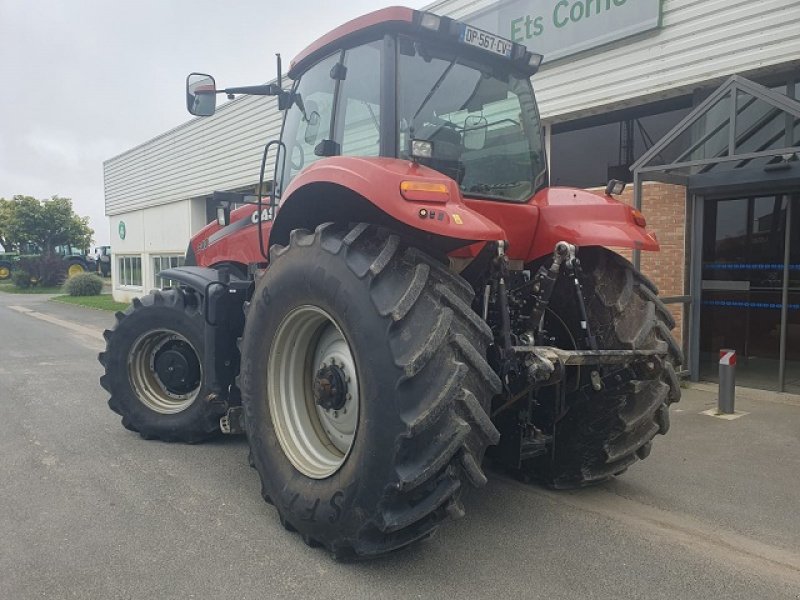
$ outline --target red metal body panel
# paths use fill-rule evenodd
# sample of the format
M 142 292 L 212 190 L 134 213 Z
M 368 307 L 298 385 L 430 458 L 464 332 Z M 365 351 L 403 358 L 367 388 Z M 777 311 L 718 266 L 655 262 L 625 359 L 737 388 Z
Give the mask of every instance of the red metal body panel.
M 293 193 L 304 186 L 318 182 L 334 183 L 355 191 L 401 223 L 432 234 L 477 242 L 451 253 L 457 257 L 474 257 L 486 241 L 507 240 L 509 244 L 507 253 L 510 258 L 527 262 L 550 254 L 558 241 L 564 240 L 579 246 L 603 246 L 655 251 L 660 247 L 655 236 L 634 222 L 631 207 L 611 197 L 572 188 L 545 188 L 525 204 L 463 198 L 454 180 L 428 168 L 401 159 L 344 157 L 334 157 L 318 161 L 298 175 L 287 190 L 284 202 L 290 202 Z M 233 212 L 230 225 L 222 229 L 217 223 L 208 224 L 191 241 L 198 265 L 209 266 L 225 262 L 247 264 L 265 261 L 259 249 L 254 206 L 245 206 Z M 409 180 L 447 183 L 451 199 L 447 202 L 410 202 L 400 196 L 400 182 Z M 265 243 L 269 238 L 271 221 L 263 224 Z M 435 218 L 420 218 L 420 208 L 433 213 Z
M 507 234 L 506 240 L 510 243 L 507 252 L 510 258 L 527 262 L 551 254 L 556 243 L 563 240 L 579 246 L 597 246 L 616 247 L 655 251 L 660 248 L 655 235 L 634 223 L 631 207 L 611 197 L 590 192 L 580 189 L 554 187 L 541 190 L 527 204 L 519 204 L 466 198 L 464 202 L 467 206 L 500 225 Z M 454 257 L 469 257 L 477 255 L 482 246 L 477 244 L 451 253 Z
M 393 22 L 412 23 L 415 11 L 411 8 L 395 6 L 386 8 L 372 12 L 352 20 L 334 29 L 311 44 L 298 54 L 292 62 L 290 67 L 289 76 L 294 78 L 294 73 L 306 60 L 327 47 L 336 48 L 340 46 L 342 39 L 350 35 L 362 32 L 373 27 L 386 25 Z
M 333 183 L 352 190 L 371 202 L 394 219 L 409 226 L 432 234 L 461 240 L 480 241 L 505 239 L 506 234 L 498 224 L 466 205 L 456 181 L 434 170 L 407 160 L 391 158 L 339 156 L 320 160 L 303 170 L 292 182 L 285 192 L 282 205 L 291 202 L 294 193 L 305 186 L 316 183 Z M 400 195 L 400 184 L 404 181 L 415 181 L 445 184 L 449 191 L 449 198 L 446 202 L 436 201 L 425 202 L 407 200 Z M 421 209 L 427 212 L 425 219 L 420 216 Z
M 249 205 L 235 210 L 231 214 L 231 221 L 228 226 L 222 227 L 215 221 L 207 225 L 192 238 L 190 244 L 194 252 L 197 265 L 202 266 L 210 266 L 225 262 L 247 264 L 266 262 L 259 249 L 258 230 L 255 217 L 258 207 Z M 266 247 L 271 225 L 271 221 L 265 221 L 263 225 L 263 234 Z
M 465 198 L 464 202 L 468 207 L 495 222 L 506 232 L 505 240 L 509 242 L 507 253 L 511 259 L 524 259 L 528 256 L 533 237 L 538 225 L 539 215 L 539 207 L 532 203 L 515 203 Z M 455 257 L 473 257 L 478 255 L 484 244 L 476 244 L 450 253 Z
M 542 190 L 533 198 L 532 203 L 539 208 L 539 222 L 525 261 L 529 261 L 551 253 L 557 241 L 564 240 L 579 246 L 595 246 L 618 247 L 650 251 L 659 251 L 659 245 L 655 235 L 634 222 L 632 208 L 612 197 L 594 193 L 579 189 L 553 187 Z

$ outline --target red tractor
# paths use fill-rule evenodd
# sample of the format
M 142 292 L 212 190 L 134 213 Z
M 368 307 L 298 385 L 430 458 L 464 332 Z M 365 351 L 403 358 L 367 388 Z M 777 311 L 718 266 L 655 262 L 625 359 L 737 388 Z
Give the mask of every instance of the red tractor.
M 462 492 L 487 483 L 482 464 L 486 450 L 493 463 L 560 489 L 607 481 L 650 453 L 652 439 L 669 428 L 668 406 L 681 396 L 676 370 L 682 355 L 670 332 L 675 323 L 650 282 L 607 246 L 657 251 L 658 244 L 639 212 L 605 194 L 548 186 L 547 162 L 531 80 L 542 58 L 520 45 L 448 18 L 406 8 L 389 8 L 363 16 L 330 32 L 298 55 L 287 74 L 293 82 L 218 90 L 212 77 L 193 73 L 187 80 L 187 104 L 192 115 L 214 114 L 216 93 L 275 96 L 283 118 L 282 137 L 266 146 L 261 171 L 262 188 L 269 153 L 274 153 L 275 172 L 269 195 L 246 197 L 219 192 L 218 219 L 192 238 L 184 266 L 160 273 L 180 286 L 150 293 L 119 314 L 100 359 L 106 370 L 101 382 L 124 426 L 145 438 L 194 443 L 222 433 L 246 432 L 251 464 L 260 474 L 263 498 L 273 504 L 283 525 L 341 558 L 369 557 L 393 551 L 430 536 L 445 520 L 463 515 Z

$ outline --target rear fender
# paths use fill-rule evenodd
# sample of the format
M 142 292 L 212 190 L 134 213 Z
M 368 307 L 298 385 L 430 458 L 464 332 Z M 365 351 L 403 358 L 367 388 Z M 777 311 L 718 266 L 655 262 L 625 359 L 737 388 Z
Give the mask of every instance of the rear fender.
M 270 233 L 269 244 L 287 244 L 291 230 L 301 227 L 311 229 L 322 223 L 330 221 L 351 222 L 368 222 L 382 225 L 414 238 L 420 238 L 440 250 L 447 251 L 478 242 L 505 239 L 505 232 L 497 224 L 465 205 L 456 182 L 436 171 L 406 160 L 387 158 L 331 157 L 316 162 L 300 173 L 286 190 Z M 401 195 L 400 184 L 404 181 L 446 184 L 449 196 L 445 201 L 408 201 Z
M 531 261 L 552 253 L 556 243 L 563 240 L 578 246 L 603 246 L 613 248 L 626 248 L 649 251 L 658 251 L 660 246 L 654 234 L 635 223 L 631 207 L 609 196 L 571 188 L 547 188 L 536 194 L 532 203 L 539 207 L 539 217 L 533 240 L 526 261 Z

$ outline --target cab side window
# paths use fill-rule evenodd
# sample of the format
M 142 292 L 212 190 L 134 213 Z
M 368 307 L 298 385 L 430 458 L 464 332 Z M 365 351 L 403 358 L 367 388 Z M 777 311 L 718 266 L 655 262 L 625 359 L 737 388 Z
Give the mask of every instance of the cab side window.
M 380 152 L 380 90 L 382 41 L 377 41 L 348 50 L 345 57 L 345 78 L 341 83 L 337 120 L 341 143 L 341 154 L 353 156 L 378 156 Z
M 284 190 L 298 172 L 321 158 L 315 151 L 323 140 L 329 140 L 332 136 L 331 128 L 334 108 L 336 81 L 332 75 L 335 71 L 334 67 L 340 61 L 341 53 L 337 52 L 313 66 L 303 75 L 295 90 L 293 103 L 286 116 L 284 135 L 287 150 L 281 160 L 283 168 L 280 189 Z

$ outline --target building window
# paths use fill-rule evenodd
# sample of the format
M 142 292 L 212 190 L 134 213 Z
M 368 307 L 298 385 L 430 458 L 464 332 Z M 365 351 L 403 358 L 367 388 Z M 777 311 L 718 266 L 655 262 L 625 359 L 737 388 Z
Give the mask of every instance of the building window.
M 142 287 L 142 260 L 140 256 L 117 256 L 118 266 L 117 280 L 120 287 L 124 287 L 128 286 L 135 287 Z
M 184 255 L 161 255 L 152 257 L 153 263 L 153 272 L 155 287 L 163 288 L 172 287 L 177 287 L 178 283 L 169 279 L 158 277 L 159 272 L 167 269 L 179 267 L 184 265 L 185 259 Z
M 573 122 L 561 123 L 553 125 L 550 154 L 551 166 L 551 186 L 572 186 L 582 188 L 605 186 L 609 179 L 618 179 L 628 182 L 633 181 L 630 166 L 656 142 L 674 127 L 691 109 L 687 107 L 650 114 L 642 114 L 650 108 L 646 106 L 618 112 L 611 115 L 602 115 Z

